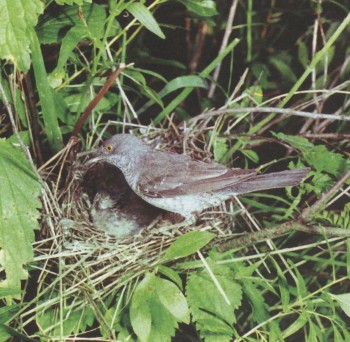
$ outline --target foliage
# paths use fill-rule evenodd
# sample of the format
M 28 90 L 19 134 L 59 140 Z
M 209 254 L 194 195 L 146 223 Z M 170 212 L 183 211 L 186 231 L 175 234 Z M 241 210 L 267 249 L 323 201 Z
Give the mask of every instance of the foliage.
M 349 170 L 349 46 L 350 1 L 342 1 L 237 2 L 222 0 L 109 0 L 103 1 L 81 0 L 0 0 L 0 84 L 14 113 L 14 119 L 1 91 L 0 139 L 0 276 L 0 341 L 39 338 L 54 340 L 100 336 L 110 340 L 150 341 L 193 340 L 218 341 L 305 340 L 312 341 L 348 341 L 350 247 L 348 231 L 350 227 L 349 179 L 341 179 Z M 129 129 L 170 140 L 172 149 L 186 152 L 197 158 L 212 156 L 215 161 L 237 167 L 279 170 L 287 168 L 311 167 L 307 180 L 298 186 L 265 193 L 248 194 L 225 207 L 228 231 L 223 231 L 204 217 L 201 229 L 180 236 L 161 246 L 152 260 L 127 261 L 130 271 L 121 274 L 116 261 L 104 259 L 97 241 L 86 240 L 97 248 L 94 253 L 63 243 L 54 252 L 52 246 L 77 224 L 60 215 L 68 206 L 57 193 L 69 182 L 66 160 L 70 164 L 76 151 L 61 150 L 91 101 L 95 99 L 112 72 L 119 68 L 121 73 L 108 92 L 104 94 L 78 133 L 83 149 L 90 149 L 96 138 Z M 319 235 L 288 231 L 285 235 L 246 243 L 242 232 L 276 228 L 286 219 L 318 230 Z M 16 129 L 30 150 L 46 183 L 53 190 L 40 200 L 41 185 L 14 135 Z M 39 226 L 40 208 L 44 214 L 40 223 L 54 222 L 53 234 L 47 239 L 44 231 L 37 232 L 36 259 L 33 258 L 33 243 Z M 218 251 L 233 231 L 241 243 L 223 251 Z M 100 266 L 109 262 L 110 274 L 101 274 Z M 289 112 L 279 112 L 275 109 L 290 108 Z M 55 206 L 48 203 L 57 195 Z M 92 260 L 93 268 L 83 267 Z M 134 264 L 141 265 L 135 272 Z
M 0 140 L 0 169 L 1 173 L 0 222 L 1 233 L 0 236 L 0 246 L 2 250 L 1 259 L 1 265 L 5 272 L 6 276 L 1 282 L 1 286 L 20 289 L 21 284 L 21 280 L 27 279 L 28 274 L 25 268 L 26 264 L 33 260 L 33 253 L 32 242 L 34 242 L 34 230 L 39 228 L 38 223 L 39 214 L 38 209 L 42 206 L 38 198 L 40 191 L 40 185 L 31 167 L 21 151 L 8 140 Z

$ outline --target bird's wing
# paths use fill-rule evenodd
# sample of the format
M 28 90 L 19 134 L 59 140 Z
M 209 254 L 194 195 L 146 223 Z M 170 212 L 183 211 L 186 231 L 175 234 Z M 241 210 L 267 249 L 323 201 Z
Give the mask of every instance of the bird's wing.
M 206 163 L 199 161 L 195 161 L 184 156 L 175 154 L 168 154 L 164 159 L 163 167 L 159 171 L 159 163 L 153 162 L 151 158 L 147 158 L 148 162 L 144 165 L 147 172 L 142 173 L 137 185 L 138 190 L 145 196 L 154 197 L 175 197 L 181 195 L 187 195 L 199 193 L 214 193 L 253 177 L 257 173 L 253 170 L 233 169 L 229 169 L 221 165 L 213 163 Z M 159 172 L 152 172 L 152 169 L 157 169 Z

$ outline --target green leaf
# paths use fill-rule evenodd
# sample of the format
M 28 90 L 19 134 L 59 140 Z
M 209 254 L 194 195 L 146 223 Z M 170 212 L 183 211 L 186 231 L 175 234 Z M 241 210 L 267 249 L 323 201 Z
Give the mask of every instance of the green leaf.
M 8 288 L 0 287 L 0 299 L 2 299 L 9 296 L 16 296 L 22 293 L 21 292 L 18 288 Z
M 191 92 L 194 88 L 185 88 L 175 99 L 171 101 L 163 111 L 154 119 L 154 124 L 160 123 L 162 119 L 168 115 L 180 105 Z M 206 78 L 225 57 L 231 52 L 232 52 L 235 47 L 240 41 L 235 38 L 231 43 L 227 45 L 225 49 L 203 70 L 199 74 L 202 78 Z
M 28 0 L 24 1 L 20 0 L 0 0 L 0 58 L 12 61 L 20 71 L 27 72 L 30 66 L 30 39 L 28 39 L 28 32 L 31 32 L 36 24 L 38 19 L 38 15 L 43 12 L 43 3 L 39 0 Z
M 150 31 L 159 37 L 163 39 L 166 37 L 160 28 L 157 22 L 154 18 L 152 14 L 147 7 L 140 3 L 138 3 L 132 2 L 134 3 L 129 3 L 126 8 L 136 19 Z
M 158 297 L 160 301 L 167 310 L 179 321 L 189 324 L 190 319 L 189 315 L 189 311 L 186 299 L 184 295 L 176 285 L 169 281 L 165 279 L 160 278 L 156 278 L 157 280 L 156 284 Z
M 191 89 L 196 88 L 207 88 L 207 85 L 204 79 L 201 77 L 193 75 L 188 76 L 182 76 L 175 78 L 167 83 L 166 85 L 157 95 L 158 99 L 150 100 L 138 110 L 138 114 L 143 112 L 150 107 L 156 102 L 162 106 L 163 106 L 161 99 L 165 96 L 173 92 L 182 88 L 187 88 Z
M 154 274 L 148 273 L 142 281 L 138 285 L 133 295 L 130 308 L 130 320 L 134 331 L 141 341 L 147 341 L 151 331 L 152 319 L 151 310 L 150 306 L 153 294 L 155 290 L 154 278 Z
M 178 273 L 172 269 L 163 265 L 159 265 L 157 268 L 158 272 L 162 273 L 165 276 L 171 280 L 181 289 L 182 289 L 182 281 Z
M 209 243 L 215 236 L 215 234 L 209 232 L 203 231 L 193 231 L 181 236 L 174 242 L 170 246 L 167 250 L 164 256 L 161 258 L 160 262 L 163 262 L 176 259 L 185 257 L 192 254 L 196 252 Z
M 86 307 L 83 309 L 77 309 L 73 310 L 70 308 L 63 307 L 63 320 L 61 320 L 60 313 L 60 309 L 57 307 L 48 307 L 44 312 L 36 315 L 36 320 L 39 324 L 43 332 L 48 336 L 52 338 L 61 336 L 61 326 L 64 335 L 77 334 L 80 332 L 85 331 L 87 326 L 92 324 L 94 315 L 92 308 Z M 42 305 L 44 302 L 41 302 Z M 47 305 L 47 302 L 44 303 Z
M 177 77 L 168 82 L 164 88 L 160 91 L 159 95 L 161 98 L 179 89 L 188 87 L 197 88 L 202 88 L 206 89 L 207 85 L 205 81 L 202 77 L 194 75 L 190 75 L 188 76 L 183 76 Z
M 340 306 L 344 312 L 349 318 L 350 316 L 350 293 L 341 294 L 337 295 L 333 294 L 330 293 L 330 296 L 337 301 Z
M 196 323 L 196 327 L 200 332 L 201 337 L 207 340 L 214 337 L 219 341 L 228 341 L 232 338 L 233 332 L 233 325 L 236 321 L 236 317 L 234 310 L 240 306 L 242 298 L 242 290 L 240 285 L 227 276 L 223 275 L 226 271 L 219 267 L 216 271 L 214 268 L 213 272 L 222 289 L 230 302 L 230 304 L 225 300 L 223 296 L 219 291 L 216 285 L 206 271 L 201 272 L 198 274 L 191 274 L 187 283 L 186 292 L 192 315 Z
M 273 56 L 269 59 L 271 64 L 277 69 L 284 80 L 288 80 L 291 83 L 295 83 L 298 79 L 290 65 L 288 60 L 284 60 L 285 55 L 283 53 L 276 56 Z
M 259 161 L 259 157 L 257 153 L 253 150 L 241 150 L 242 154 L 246 156 L 249 159 L 255 163 L 258 163 Z
M 177 322 L 182 322 L 189 323 L 189 312 L 186 299 L 177 286 L 167 280 L 158 277 L 149 272 L 142 281 L 138 285 L 132 298 L 130 309 L 130 318 L 132 326 L 136 334 L 141 341 L 170 341 L 170 337 L 174 335 Z
M 216 5 L 215 1 L 211 0 L 177 0 L 186 6 L 188 10 L 200 16 L 205 17 L 210 17 L 218 14 L 217 10 L 216 9 Z
M 302 66 L 306 69 L 309 62 L 308 49 L 307 45 L 300 39 L 297 43 L 298 49 L 298 59 Z
M 20 288 L 22 279 L 27 279 L 28 274 L 24 267 L 29 262 L 33 260 L 33 254 L 32 243 L 34 240 L 34 230 L 39 228 L 38 222 L 39 214 L 37 209 L 41 207 L 41 203 L 38 198 L 41 188 L 39 183 L 29 163 L 20 149 L 13 146 L 6 140 L 0 140 L 0 182 L 1 186 L 0 199 L 0 247 L 2 250 L 0 262 L 6 273 L 6 280 L 2 280 L 1 287 Z
M 33 33 L 32 38 L 32 45 L 33 67 L 35 78 L 37 90 L 39 95 L 45 129 L 49 143 L 52 148 L 57 151 L 62 148 L 63 144 L 61 131 L 58 122 L 58 109 L 57 105 L 55 98 L 55 94 L 52 88 L 50 87 L 47 76 L 45 66 L 38 39 L 35 33 Z
M 304 312 L 302 312 L 299 317 L 284 330 L 282 335 L 284 339 L 295 334 L 298 331 L 303 328 L 308 321 L 308 315 Z
M 214 155 L 214 160 L 218 162 L 225 156 L 229 149 L 228 150 L 227 138 L 217 137 L 216 137 L 214 141 L 214 151 L 213 149 Z
M 316 146 L 303 137 L 298 137 L 286 135 L 282 133 L 273 133 L 274 136 L 281 140 L 286 142 L 291 145 L 299 149 L 303 154 L 308 163 L 315 168 L 318 172 L 326 172 L 333 175 L 338 176 L 344 171 L 346 167 L 346 163 L 344 159 L 341 154 L 334 152 L 330 151 L 323 145 L 318 145 Z

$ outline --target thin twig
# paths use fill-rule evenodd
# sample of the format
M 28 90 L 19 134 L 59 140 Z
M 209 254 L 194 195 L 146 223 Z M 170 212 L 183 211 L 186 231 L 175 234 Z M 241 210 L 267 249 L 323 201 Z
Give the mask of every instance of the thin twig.
M 232 0 L 232 2 L 229 13 L 225 30 L 220 49 L 218 54 L 219 54 L 224 50 L 228 43 L 229 38 L 232 32 L 232 28 L 233 22 L 235 15 L 238 2 L 238 0 Z M 216 88 L 217 82 L 221 68 L 222 62 L 220 62 L 215 69 L 213 75 L 213 80 L 210 86 L 210 88 L 208 94 L 208 98 L 212 98 L 214 94 Z
M 248 112 L 252 114 L 257 113 L 273 113 L 286 115 L 291 116 L 298 116 L 315 119 L 315 120 L 320 119 L 331 120 L 350 121 L 350 116 L 342 115 L 325 114 L 305 112 L 306 111 L 299 111 L 292 109 L 288 109 L 272 107 L 244 107 L 240 108 L 221 109 L 212 111 L 200 114 L 194 117 L 187 122 L 193 123 L 199 120 L 207 119 L 208 118 L 222 115 L 227 114 L 241 113 Z
M 317 234 L 326 236 L 327 238 L 336 237 L 350 237 L 350 231 L 342 228 L 335 228 L 325 227 L 309 226 L 297 221 L 290 221 L 277 226 L 278 227 L 267 228 L 263 230 L 243 235 L 243 236 L 218 244 L 217 248 L 219 252 L 223 252 L 227 251 L 231 249 L 238 248 L 243 246 L 246 247 L 250 245 L 270 239 L 277 238 L 292 231 L 299 231 L 304 232 L 310 234 Z
M 326 204 L 327 200 L 329 200 L 343 185 L 350 177 L 350 170 L 348 170 L 335 184 L 329 191 L 321 195 L 320 199 L 318 200 L 310 207 L 305 208 L 301 214 L 299 219 L 302 221 L 306 222 L 307 221 L 318 211 Z
M 126 67 L 125 63 L 121 63 L 117 69 L 112 73 L 104 85 L 96 96 L 89 104 L 77 122 L 72 133 L 72 136 L 76 136 L 79 132 L 84 123 L 92 111 L 107 92 L 114 83 L 121 73 Z

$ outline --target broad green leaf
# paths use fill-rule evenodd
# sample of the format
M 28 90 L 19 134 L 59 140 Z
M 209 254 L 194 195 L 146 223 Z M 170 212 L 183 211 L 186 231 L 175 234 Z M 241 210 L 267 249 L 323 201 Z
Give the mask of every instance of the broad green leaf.
M 177 286 L 165 279 L 160 278 L 149 272 L 142 281 L 138 285 L 132 298 L 130 309 L 130 318 L 133 329 L 137 336 L 142 341 L 170 341 L 170 337 L 174 335 L 178 322 L 182 322 L 189 323 L 189 312 L 186 299 Z
M 33 260 L 33 254 L 32 243 L 34 240 L 34 230 L 39 228 L 38 222 L 39 212 L 37 209 L 41 207 L 41 203 L 38 198 L 41 187 L 30 165 L 26 159 L 22 151 L 17 147 L 12 146 L 7 140 L 0 140 L 0 182 L 1 186 L 0 199 L 0 244 L 1 252 L 0 265 L 4 268 L 6 275 L 6 279 L 1 282 L 1 287 L 20 288 L 21 280 L 27 279 L 28 274 L 24 267 L 29 262 Z
M 2 299 L 8 296 L 16 296 L 20 294 L 22 292 L 17 288 L 8 288 L 0 287 L 0 299 Z
M 152 14 L 147 7 L 140 3 L 132 2 L 127 5 L 126 9 L 143 25 L 150 31 L 159 37 L 163 39 L 166 37 L 160 28 L 157 22 L 154 18 Z
M 57 151 L 63 146 L 62 136 L 59 124 L 58 123 L 58 107 L 55 98 L 55 93 L 49 84 L 44 62 L 39 42 L 35 33 L 32 34 L 32 47 L 33 67 L 36 85 L 38 91 L 44 124 L 47 137 L 51 148 Z
M 157 292 L 159 300 L 168 311 L 179 321 L 189 324 L 190 319 L 189 315 L 189 311 L 186 299 L 184 295 L 176 285 L 169 281 L 161 278 L 157 278 L 156 287 Z
M 84 27 L 84 37 L 81 38 L 87 37 L 96 40 L 103 38 L 105 34 L 107 34 L 105 25 L 106 11 L 105 7 L 97 4 L 85 4 L 82 6 L 65 6 L 54 17 L 50 12 L 44 13 L 36 27 L 36 30 L 40 43 L 45 44 L 57 43 L 61 42 L 71 28 L 76 27 Z M 107 36 L 114 36 L 119 23 L 115 21 L 111 26 Z
M 170 246 L 167 250 L 165 254 L 160 261 L 163 262 L 171 260 L 188 256 L 196 252 L 209 243 L 215 236 L 215 234 L 209 232 L 203 231 L 193 231 L 181 236 L 174 242 Z
M 349 318 L 350 316 L 350 293 L 341 294 L 337 295 L 333 294 L 330 293 L 331 297 L 336 300 L 344 312 Z
M 151 331 L 152 321 L 151 308 L 150 306 L 154 291 L 155 291 L 155 280 L 154 274 L 148 273 L 142 281 L 138 285 L 133 295 L 130 308 L 130 320 L 134 331 L 138 337 L 142 341 L 147 341 L 149 337 Z
M 200 16 L 205 17 L 210 17 L 215 15 L 218 14 L 216 8 L 216 2 L 212 0 L 177 0 L 182 3 L 186 6 L 188 10 Z
M 106 13 L 104 7 L 94 4 L 90 5 L 85 5 L 81 7 L 81 12 L 84 20 L 75 21 L 70 22 L 69 25 L 74 22 L 74 26 L 70 28 L 62 40 L 58 61 L 56 67 L 49 76 L 50 85 L 54 88 L 61 85 L 65 75 L 64 68 L 68 60 L 72 55 L 74 50 L 80 41 L 86 38 L 93 40 L 98 46 L 99 39 L 103 37 L 104 31 L 104 23 L 106 19 Z M 76 13 L 73 14 L 76 18 Z
M 218 341 L 229 341 L 232 337 L 234 331 L 232 326 L 236 321 L 236 316 L 234 310 L 240 306 L 242 298 L 242 290 L 240 285 L 228 276 L 222 275 L 226 271 L 220 268 L 212 270 L 217 280 L 228 299 L 229 303 L 227 301 L 219 291 L 218 288 L 206 271 L 203 271 L 197 274 L 193 273 L 190 276 L 186 288 L 187 299 L 189 303 L 191 312 L 197 328 L 200 332 L 201 337 L 207 340 L 216 337 Z
M 162 273 L 165 276 L 171 280 L 182 290 L 182 281 L 178 273 L 174 270 L 170 268 L 163 265 L 159 265 L 157 268 L 158 272 Z
M 0 58 L 3 59 L 9 60 L 15 64 L 20 71 L 27 72 L 30 66 L 30 41 L 28 33 L 32 31 L 37 22 L 39 14 L 43 12 L 43 3 L 39 0 L 0 0 Z

